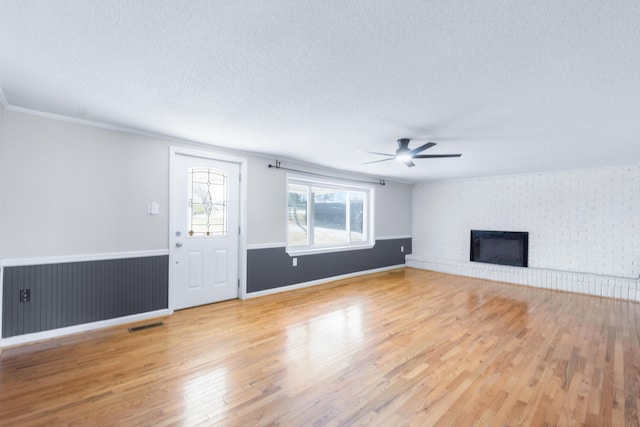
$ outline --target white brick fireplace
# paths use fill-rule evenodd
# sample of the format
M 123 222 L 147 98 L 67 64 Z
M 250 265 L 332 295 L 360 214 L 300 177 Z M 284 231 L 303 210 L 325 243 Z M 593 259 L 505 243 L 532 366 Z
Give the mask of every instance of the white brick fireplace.
M 407 264 L 413 267 L 532 286 L 640 301 L 638 278 L 640 274 L 640 166 L 626 166 L 499 177 L 431 182 L 414 185 L 413 194 L 413 254 L 407 257 Z M 529 268 L 511 267 L 469 262 L 470 229 L 529 232 Z

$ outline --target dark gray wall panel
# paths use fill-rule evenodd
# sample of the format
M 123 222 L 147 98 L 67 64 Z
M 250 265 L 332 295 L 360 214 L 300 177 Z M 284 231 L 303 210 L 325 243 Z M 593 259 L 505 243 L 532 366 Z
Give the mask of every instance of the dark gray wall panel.
M 405 255 L 410 254 L 412 249 L 412 238 L 400 239 L 378 240 L 373 248 L 369 249 L 299 256 L 297 268 L 292 266 L 292 258 L 285 251 L 284 247 L 247 250 L 247 292 L 254 292 L 346 274 L 401 264 L 405 264 Z M 399 250 L 404 245 L 404 253 Z
M 3 292 L 3 312 L 2 337 L 6 338 L 24 334 L 38 332 L 168 308 L 168 256 L 152 256 L 135 258 L 10 267 L 4 267 Z M 21 289 L 31 289 L 31 302 L 19 303 L 19 293 Z

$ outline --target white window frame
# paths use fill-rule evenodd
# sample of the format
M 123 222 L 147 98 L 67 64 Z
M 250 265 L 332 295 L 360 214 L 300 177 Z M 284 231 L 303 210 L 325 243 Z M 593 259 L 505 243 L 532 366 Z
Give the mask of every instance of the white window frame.
M 296 256 L 325 253 L 356 250 L 363 249 L 369 249 L 375 246 L 375 186 L 347 181 L 342 182 L 325 179 L 320 180 L 298 175 L 286 174 L 285 203 L 285 217 L 286 243 L 286 252 L 291 256 Z M 313 245 L 301 247 L 302 246 L 289 247 L 289 227 L 288 223 L 289 207 L 289 187 L 290 183 L 311 187 L 318 186 L 325 188 L 340 190 L 352 190 L 366 192 L 368 201 L 366 214 L 368 222 L 367 225 L 367 240 L 363 242 L 347 243 L 342 245 L 322 246 L 317 246 Z M 348 232 L 350 224 L 348 209 L 349 205 L 347 202 L 347 236 L 351 235 Z

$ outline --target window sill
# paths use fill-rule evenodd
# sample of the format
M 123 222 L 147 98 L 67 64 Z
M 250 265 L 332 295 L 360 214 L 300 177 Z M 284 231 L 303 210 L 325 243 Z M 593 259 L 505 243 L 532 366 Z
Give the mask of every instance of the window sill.
M 368 243 L 360 245 L 356 245 L 335 247 L 329 247 L 315 248 L 305 249 L 287 248 L 285 249 L 287 254 L 292 257 L 295 256 L 300 256 L 317 254 L 328 253 L 342 252 L 349 251 L 366 249 L 370 249 L 375 246 L 375 242 L 373 243 Z

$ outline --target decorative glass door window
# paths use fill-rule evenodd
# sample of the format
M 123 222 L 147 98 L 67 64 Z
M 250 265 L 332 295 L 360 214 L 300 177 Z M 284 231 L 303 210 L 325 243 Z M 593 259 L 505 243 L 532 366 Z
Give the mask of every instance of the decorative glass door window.
M 195 237 L 227 236 L 227 189 L 228 177 L 226 172 L 214 169 L 195 167 L 188 170 L 189 177 L 188 181 L 190 198 L 188 204 L 188 236 Z

